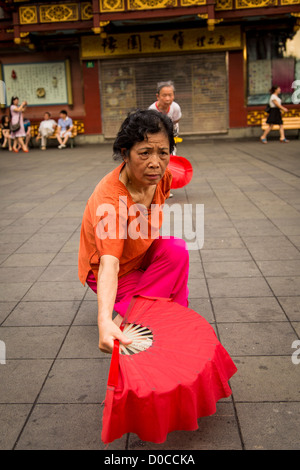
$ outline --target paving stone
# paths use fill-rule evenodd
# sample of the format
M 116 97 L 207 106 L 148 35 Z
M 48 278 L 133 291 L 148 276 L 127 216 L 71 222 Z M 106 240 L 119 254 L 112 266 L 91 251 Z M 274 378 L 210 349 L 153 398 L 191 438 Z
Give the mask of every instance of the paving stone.
M 59 251 L 64 245 L 67 241 L 70 236 L 70 232 L 50 233 L 39 233 L 35 234 L 17 250 L 17 253 L 51 253 L 54 251 Z
M 76 314 L 80 304 L 80 301 L 37 301 L 39 302 L 29 301 L 25 302 L 21 301 L 7 318 L 3 325 L 4 326 L 45 326 L 66 325 L 70 325 Z M 0 312 L 1 310 L 1 304 L 0 306 Z
M 191 278 L 193 279 L 189 279 L 188 283 L 189 293 L 189 298 L 192 299 L 196 298 L 209 297 L 208 293 L 206 283 L 204 279 L 203 279 Z
M 51 265 L 56 266 L 76 266 L 78 269 L 78 253 L 68 252 L 59 252 L 53 259 L 51 262 Z
M 286 321 L 286 316 L 277 300 L 273 297 L 251 297 L 249 298 L 213 298 L 212 302 L 216 318 L 218 322 L 258 322 L 281 321 Z
M 234 278 L 212 279 L 208 279 L 208 287 L 212 298 L 217 297 L 259 297 L 272 296 L 272 293 L 269 287 L 263 277 L 248 278 L 242 277 L 244 278 Z
M 94 295 L 94 300 L 84 300 L 81 304 L 75 319 L 74 321 L 74 325 L 92 325 L 96 326 L 97 324 L 98 307 L 98 303 L 96 297 L 96 295 Z
M 277 277 L 284 276 L 300 276 L 300 260 L 286 260 L 264 261 L 258 261 L 258 266 L 261 271 L 265 277 L 273 276 Z
M 31 405 L 14 405 L 0 404 L 0 427 L 2 431 L 0 435 L 0 450 L 12 450 L 20 432 L 25 423 L 27 417 L 31 409 Z
M 300 409 L 299 402 L 283 403 L 278 403 L 237 403 L 236 406 L 238 417 L 246 450 L 299 450 L 300 447 L 298 430 L 300 426 Z
M 105 446 L 101 441 L 102 407 L 98 404 L 42 404 L 36 406 L 16 446 L 16 450 L 104 450 Z M 109 450 L 125 450 L 127 435 L 115 441 L 109 446 Z
M 0 404 L 24 404 L 29 403 L 33 404 L 36 399 L 48 372 L 53 361 L 48 359 L 22 359 L 18 360 L 12 359 L 7 360 L 5 365 L 0 365 Z
M 211 305 L 211 303 L 210 299 L 202 298 L 191 298 L 189 301 L 189 308 L 193 309 L 203 317 L 210 323 L 214 323 L 215 320 L 214 317 Z
M 56 253 L 28 253 L 24 254 L 18 253 L 19 254 L 14 253 L 7 257 L 5 261 L 2 263 L 1 267 L 17 267 L 19 268 L 25 266 L 25 267 L 36 266 L 47 266 L 56 255 Z
M 243 238 L 251 253 L 255 260 L 291 260 L 300 258 L 300 254 L 296 247 L 284 237 L 277 237 L 279 236 L 269 237 L 263 236 L 261 237 L 245 237 Z
M 14 308 L 16 306 L 17 302 L 8 302 L 2 301 L 4 302 L 0 302 L 0 324 L 8 317 L 10 313 Z
M 43 301 L 41 300 L 49 301 L 53 300 L 54 301 L 75 300 L 80 300 L 85 296 L 86 288 L 77 281 L 69 282 L 71 281 L 57 282 L 50 281 L 48 282 L 36 282 L 30 289 L 23 299 L 25 301 Z M 1 284 L 0 287 L 1 290 Z
M 66 338 L 58 356 L 58 358 L 95 358 L 108 357 L 98 349 L 98 344 L 99 340 L 98 329 L 96 326 L 83 326 L 77 325 L 71 327 Z
M 43 271 L 45 267 L 33 266 L 29 267 L 0 267 L 0 283 L 26 282 L 30 282 L 32 283 L 38 279 Z
M 43 281 L 63 282 L 67 281 L 68 282 L 74 281 L 78 279 L 78 266 L 62 265 L 64 266 L 58 265 L 49 265 L 44 271 L 39 278 L 39 281 Z
M 208 278 L 223 278 L 228 277 L 232 278 L 237 277 L 257 277 L 261 276 L 261 274 L 255 263 L 252 261 L 216 261 L 212 262 L 205 262 L 204 265 L 205 276 Z
M 300 276 L 296 277 L 292 276 L 286 277 L 268 277 L 266 278 L 271 288 L 276 296 L 297 296 L 300 291 Z
M 13 282 L 7 283 L 8 282 L 4 282 L 0 283 L 0 301 L 18 301 L 22 299 L 22 298 L 26 293 L 32 285 L 31 283 Z
M 110 365 L 110 355 L 101 359 L 57 359 L 44 385 L 37 403 L 102 403 L 105 398 L 108 374 Z
M 291 353 L 291 344 L 296 338 L 294 331 L 288 321 L 284 322 L 276 322 L 257 323 L 254 322 L 250 323 L 218 323 L 218 329 L 221 342 L 231 355 L 237 356 L 240 355 L 282 355 Z
M 299 373 L 299 365 L 293 364 L 291 357 L 294 351 L 291 347 L 290 354 L 283 356 L 234 356 L 233 359 L 238 370 L 236 374 L 231 378 L 230 382 L 234 397 L 235 402 L 272 402 L 276 401 L 289 402 L 300 402 Z
M 6 327 L 2 326 L 0 330 L 1 339 L 6 343 L 6 350 L 7 360 L 12 359 L 20 359 L 25 358 L 36 359 L 53 358 L 57 355 L 58 351 L 67 332 L 67 326 L 33 327 Z

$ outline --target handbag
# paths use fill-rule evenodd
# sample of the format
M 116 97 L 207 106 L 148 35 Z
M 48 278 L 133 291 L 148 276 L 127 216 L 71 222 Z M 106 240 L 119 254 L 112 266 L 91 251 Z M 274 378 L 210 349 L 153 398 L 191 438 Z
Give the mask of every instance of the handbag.
M 271 109 L 270 105 L 268 103 L 265 108 L 265 112 L 269 114 Z
M 19 118 L 17 123 L 14 124 L 10 123 L 10 128 L 11 132 L 17 132 L 20 128 L 20 120 L 21 114 L 19 114 Z

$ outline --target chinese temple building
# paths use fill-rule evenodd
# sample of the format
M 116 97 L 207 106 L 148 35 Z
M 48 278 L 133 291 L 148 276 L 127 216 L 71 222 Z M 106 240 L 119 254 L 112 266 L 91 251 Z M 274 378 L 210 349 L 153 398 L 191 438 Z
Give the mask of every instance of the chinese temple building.
M 50 111 L 53 118 L 57 120 L 60 110 L 65 109 L 76 122 L 83 142 L 100 142 L 114 137 L 128 112 L 137 108 L 148 108 L 156 99 L 157 82 L 172 80 L 176 87 L 175 99 L 181 106 L 183 116 L 180 122 L 180 135 L 243 137 L 258 135 L 271 86 L 275 84 L 281 87 L 283 104 L 288 108 L 288 116 L 300 116 L 300 0 L 110 0 L 37 2 L 24 0 L 0 0 L 0 70 L 2 83 L 0 117 L 6 113 L 12 96 L 27 100 L 26 117 L 35 122 L 42 120 L 45 111 Z

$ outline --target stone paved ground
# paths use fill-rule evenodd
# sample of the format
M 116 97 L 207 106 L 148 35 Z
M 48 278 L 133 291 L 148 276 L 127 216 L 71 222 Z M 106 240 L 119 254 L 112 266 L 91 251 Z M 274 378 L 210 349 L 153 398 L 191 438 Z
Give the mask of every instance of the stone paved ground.
M 273 140 L 265 146 L 253 141 L 185 141 L 178 148 L 178 153 L 189 158 L 194 166 L 194 178 L 188 187 L 175 191 L 171 203 L 203 203 L 205 208 L 205 242 L 201 251 L 191 251 L 190 288 L 190 304 L 213 325 L 222 343 L 230 353 L 238 368 L 238 373 L 231 379 L 232 397 L 219 401 L 215 415 L 199 420 L 199 429 L 194 432 L 173 432 L 163 445 L 143 443 L 132 433 L 110 445 L 109 450 L 132 449 L 300 449 L 300 365 L 292 363 L 292 343 L 300 337 L 300 253 L 299 179 L 300 173 L 300 142 L 294 139 L 287 146 Z M 111 159 L 111 145 L 104 144 L 97 146 L 87 145 L 59 151 L 54 147 L 44 152 L 34 149 L 29 154 L 0 152 L 0 340 L 6 344 L 6 364 L 0 364 L 0 449 L 103 449 L 100 438 L 102 409 L 100 405 L 104 398 L 110 358 L 99 351 L 96 318 L 97 307 L 95 295 L 77 280 L 77 254 L 81 218 L 87 199 L 99 179 L 116 165 Z

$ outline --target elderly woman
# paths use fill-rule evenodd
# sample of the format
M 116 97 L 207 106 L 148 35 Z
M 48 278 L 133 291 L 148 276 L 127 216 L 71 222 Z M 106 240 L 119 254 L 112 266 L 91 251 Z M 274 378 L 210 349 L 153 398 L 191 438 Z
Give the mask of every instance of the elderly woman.
M 175 87 L 173 81 L 167 81 L 165 82 L 159 82 L 157 85 L 157 90 L 156 95 L 157 101 L 150 105 L 149 109 L 155 109 L 160 112 L 167 115 L 172 121 L 174 126 L 174 131 L 177 136 L 179 132 L 179 121 L 182 116 L 181 109 L 178 103 L 174 102 L 175 94 Z
M 172 237 L 160 237 L 159 232 L 162 222 L 162 206 L 169 195 L 172 176 L 167 167 L 174 146 L 173 127 L 172 121 L 165 115 L 153 110 L 146 110 L 133 113 L 126 118 L 121 127 L 113 146 L 115 159 L 121 159 L 122 163 L 100 181 L 88 201 L 83 217 L 81 232 L 79 254 L 79 278 L 83 284 L 87 283 L 97 295 L 98 305 L 99 348 L 104 352 L 112 352 L 114 338 L 127 345 L 131 342 L 121 331 L 119 326 L 134 295 L 170 298 L 184 306 L 188 306 L 188 290 L 187 285 L 189 260 L 188 251 L 183 240 Z M 112 318 L 113 310 L 119 314 L 113 322 Z

